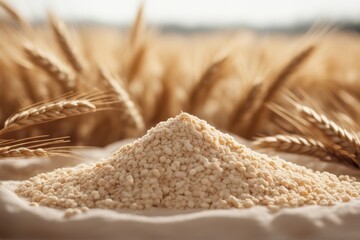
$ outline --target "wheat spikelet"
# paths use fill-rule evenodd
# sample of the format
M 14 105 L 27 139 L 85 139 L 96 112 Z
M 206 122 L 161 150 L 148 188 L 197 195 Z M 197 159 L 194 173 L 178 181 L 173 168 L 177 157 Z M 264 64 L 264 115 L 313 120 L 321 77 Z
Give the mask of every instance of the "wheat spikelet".
M 126 90 L 122 87 L 120 83 L 110 76 L 104 69 L 105 68 L 100 67 L 99 70 L 101 76 L 108 84 L 117 94 L 118 95 L 119 103 L 121 106 L 121 111 L 125 116 L 125 118 L 131 125 L 133 127 L 140 132 L 144 132 L 145 126 L 144 120 L 141 114 L 135 104 L 131 99 L 129 95 Z
M 63 22 L 62 22 L 53 14 L 49 13 L 49 17 L 52 29 L 56 37 L 57 42 L 63 52 L 65 57 L 69 63 L 70 63 L 74 70 L 78 72 L 82 72 L 84 68 L 84 64 L 81 59 L 76 47 L 74 46 L 74 42 L 71 38 L 70 33 Z
M 17 112 L 11 116 L 5 121 L 4 128 L 0 130 L 0 134 L 3 133 L 20 129 L 26 127 L 31 126 L 36 124 L 48 122 L 70 117 L 94 112 L 109 109 L 105 106 L 119 101 L 112 95 L 101 92 L 98 93 L 82 94 L 75 95 L 66 100 L 62 98 L 51 101 L 47 101 L 43 103 L 27 108 L 21 110 Z
M 327 137 L 335 144 L 341 147 L 345 151 L 349 152 L 350 154 L 354 154 L 357 156 L 359 153 L 360 145 L 358 137 L 345 129 L 341 127 L 334 122 L 327 118 L 325 115 L 317 113 L 314 109 L 300 104 L 296 104 L 296 108 L 305 119 L 317 129 L 319 129 L 325 137 Z
M 51 77 L 57 81 L 62 86 L 64 86 L 65 90 L 66 91 L 72 90 L 75 85 L 74 78 L 74 77 L 57 62 L 59 61 L 54 60 L 53 57 L 50 57 L 38 50 L 34 48 L 27 46 L 24 49 L 26 55 L 29 60 L 36 66 L 41 69 Z

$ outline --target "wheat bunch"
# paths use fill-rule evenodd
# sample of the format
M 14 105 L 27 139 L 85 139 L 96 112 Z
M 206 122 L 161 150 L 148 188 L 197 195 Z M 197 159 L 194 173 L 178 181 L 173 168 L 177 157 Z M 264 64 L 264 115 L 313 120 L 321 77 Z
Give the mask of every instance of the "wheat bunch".
M 302 154 L 316 157 L 321 160 L 329 160 L 355 167 L 360 167 L 359 146 L 358 136 L 339 125 L 314 109 L 308 106 L 296 102 L 294 95 L 288 93 L 284 107 L 274 104 L 270 106 L 270 109 L 283 119 L 282 124 L 287 124 L 291 126 L 293 130 L 297 132 L 301 136 L 282 135 L 278 135 L 261 138 L 254 142 L 255 146 L 262 148 L 270 148 L 279 151 Z
M 359 75 L 360 47 L 356 35 L 338 31 L 319 38 L 313 35 L 322 35 L 327 29 L 317 30 L 299 40 L 297 35 L 264 35 L 251 31 L 236 31 L 232 34 L 217 33 L 181 34 L 165 34 L 147 27 L 144 15 L 144 6 L 140 7 L 131 29 L 122 32 L 109 27 L 83 26 L 77 23 L 77 28 L 71 29 L 53 14 L 49 15 L 49 25 L 31 25 L 12 7 L 1 1 L 1 6 L 17 25 L 2 20 L 0 46 L 3 50 L 0 54 L 0 87 L 0 102 L 0 122 L 7 122 L 7 127 L 0 132 L 10 138 L 19 139 L 31 135 L 42 134 L 69 135 L 75 145 L 93 145 L 102 146 L 129 137 L 126 131 L 137 130 L 141 133 L 158 122 L 173 116 L 184 110 L 188 110 L 225 131 L 248 138 L 258 135 L 294 134 L 309 139 L 314 139 L 327 146 L 336 145 L 336 151 L 344 151 L 357 158 L 357 132 L 345 125 L 345 120 L 356 124 L 360 118 L 356 108 L 360 95 Z M 267 110 L 268 105 L 277 101 L 285 89 L 303 89 L 316 104 L 337 127 L 330 122 L 323 130 L 304 115 L 286 106 L 286 119 L 281 122 L 286 125 L 280 128 L 273 123 L 279 122 L 279 116 Z M 112 110 L 102 114 L 95 114 L 100 109 L 109 109 L 108 104 L 100 106 L 86 98 L 78 99 L 63 98 L 58 100 L 67 101 L 67 112 L 57 105 L 52 105 L 53 99 L 74 90 L 80 92 L 103 88 L 105 82 L 116 94 L 106 103 L 117 101 L 116 105 L 111 105 Z M 320 89 L 324 91 L 345 92 L 351 94 L 351 99 L 336 95 L 330 99 L 318 93 Z M 98 70 L 98 61 L 105 62 L 104 68 L 115 75 L 104 78 Z M 338 118 L 333 117 L 339 110 L 331 110 L 336 103 L 347 109 L 341 116 L 337 113 Z M 273 64 L 279 55 L 289 56 L 282 64 L 277 66 Z M 88 112 L 93 114 L 91 118 L 74 117 Z M 69 118 L 65 121 L 47 123 L 49 119 L 58 119 Z M 119 126 L 119 121 L 126 118 L 126 124 Z M 290 47 L 295 45 L 296 49 L 288 54 Z M 219 53 L 223 53 L 220 58 L 214 58 Z M 36 123 L 46 124 L 32 127 Z

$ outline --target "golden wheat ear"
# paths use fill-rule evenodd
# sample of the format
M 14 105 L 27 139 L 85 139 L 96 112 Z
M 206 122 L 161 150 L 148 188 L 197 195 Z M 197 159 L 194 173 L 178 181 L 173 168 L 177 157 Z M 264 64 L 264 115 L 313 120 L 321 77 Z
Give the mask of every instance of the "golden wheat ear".
M 216 86 L 219 81 L 223 80 L 226 75 L 230 73 L 233 65 L 230 57 L 227 56 L 220 59 L 209 65 L 200 78 L 199 82 L 196 84 L 190 93 L 189 98 L 189 112 L 191 113 L 195 111 L 197 107 L 201 107 L 202 103 L 206 101 L 210 93 Z
M 113 92 L 96 92 L 92 92 L 77 94 L 69 94 L 56 99 L 43 102 L 20 110 L 11 116 L 5 121 L 4 128 L 0 130 L 0 134 L 43 123 L 76 116 L 95 112 L 105 110 L 111 110 L 115 109 L 111 105 L 119 102 L 119 100 Z
M 247 138 L 251 138 L 255 134 L 259 127 L 262 119 L 264 119 L 264 115 L 267 111 L 266 106 L 279 94 L 279 90 L 283 87 L 285 82 L 306 62 L 315 50 L 315 45 L 310 45 L 305 47 L 300 51 L 283 66 L 279 71 L 275 72 L 267 81 L 266 79 L 254 88 L 257 91 L 250 91 L 249 98 L 255 96 L 256 96 L 250 104 L 246 101 L 242 104 L 247 104 L 247 109 L 244 114 L 240 115 L 237 113 L 243 113 L 243 106 L 241 105 L 236 108 L 236 111 L 232 120 L 232 127 L 234 132 L 240 132 L 241 130 L 241 135 Z
M 138 43 L 139 45 L 143 40 L 145 29 L 144 10 L 144 3 L 143 3 L 139 6 L 135 20 L 131 29 L 129 37 L 130 37 L 130 45 L 134 48 L 138 47 Z
M 334 144 L 338 146 L 345 151 L 356 156 L 360 155 L 360 143 L 358 137 L 344 128 L 340 126 L 330 119 L 324 115 L 317 112 L 313 109 L 307 106 L 299 104 L 296 104 L 296 108 L 300 115 L 302 117 L 308 121 L 313 127 L 317 129 L 327 138 Z
M 294 135 L 274 135 L 276 136 L 271 136 L 259 138 L 253 142 L 254 148 L 263 149 L 271 149 L 277 151 L 296 154 L 305 155 L 317 158 L 322 161 L 330 161 L 344 164 L 353 167 L 358 167 L 354 160 L 352 156 L 345 151 L 324 145 L 323 143 L 315 139 L 311 138 Z
M 23 48 L 26 58 L 35 66 L 40 69 L 50 77 L 59 83 L 59 85 L 63 88 L 65 92 L 72 91 L 75 86 L 75 76 L 62 64 L 61 64 L 59 60 L 53 56 L 43 52 L 33 46 L 28 44 Z
M 24 29 L 30 29 L 30 26 L 28 22 L 12 7 L 5 1 L 4 0 L 0 0 L 0 7 L 13 19 L 17 22 L 19 26 L 20 26 Z
M 0 158 L 18 158 L 39 157 L 62 156 L 71 156 L 71 152 L 70 148 L 65 146 L 60 146 L 69 142 L 69 137 L 48 138 L 45 134 L 41 136 L 31 137 L 18 140 L 0 140 Z
M 119 111 L 123 114 L 125 120 L 134 128 L 139 132 L 143 132 L 145 129 L 145 123 L 142 115 L 128 93 L 123 87 L 120 82 L 112 77 L 109 72 L 106 71 L 105 68 L 100 66 L 99 69 L 100 77 L 106 81 L 107 85 L 111 87 L 116 94 L 119 102 L 118 105 L 121 106 L 115 109 Z
M 53 31 L 55 35 L 55 38 L 64 56 L 74 70 L 78 72 L 83 72 L 85 63 L 84 65 L 83 59 L 80 55 L 75 43 L 70 34 L 70 32 L 67 28 L 65 24 L 56 17 L 53 13 L 49 12 L 48 15 L 49 20 Z

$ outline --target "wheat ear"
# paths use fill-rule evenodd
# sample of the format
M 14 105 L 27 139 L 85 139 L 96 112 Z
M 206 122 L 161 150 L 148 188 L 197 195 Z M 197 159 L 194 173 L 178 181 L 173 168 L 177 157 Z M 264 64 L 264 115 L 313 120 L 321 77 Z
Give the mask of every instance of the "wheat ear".
M 189 112 L 193 112 L 196 107 L 200 106 L 202 102 L 204 102 L 207 98 L 212 89 L 215 87 L 219 80 L 223 79 L 224 77 L 229 71 L 231 64 L 229 57 L 225 57 L 211 64 L 202 75 L 199 82 L 195 86 L 192 90 L 189 97 Z
M 62 156 L 69 156 L 70 152 L 68 147 L 58 146 L 53 147 L 56 145 L 63 144 L 69 142 L 68 137 L 51 138 L 47 138 L 47 136 L 35 136 L 37 137 L 32 137 L 19 140 L 4 140 L 0 141 L 0 158 L 4 158 L 15 157 L 19 158 L 36 157 Z
M 249 107 L 249 110 L 243 115 L 235 114 L 235 117 L 233 119 L 233 126 L 234 131 L 239 132 L 239 126 L 243 125 L 243 119 L 246 118 L 247 126 L 242 133 L 242 137 L 251 138 L 258 129 L 262 119 L 267 110 L 266 105 L 274 99 L 277 95 L 280 89 L 283 85 L 286 80 L 307 60 L 314 50 L 315 48 L 312 44 L 304 49 L 294 57 L 283 67 L 281 71 L 274 76 L 269 82 L 266 81 L 261 84 L 262 85 L 257 87 L 257 96 Z M 253 96 L 254 92 L 250 95 Z M 239 125 L 241 121 L 242 125 Z
M 276 136 L 271 136 L 260 138 L 253 142 L 254 145 L 259 148 L 270 148 L 278 151 L 282 151 L 292 153 L 304 154 L 317 157 L 321 159 L 327 159 L 329 155 L 328 149 L 320 142 L 316 140 L 311 138 L 307 138 L 299 136 L 275 135 Z
M 136 18 L 133 25 L 131 29 L 130 36 L 130 43 L 132 47 L 137 47 L 137 45 L 141 43 L 143 39 L 143 34 L 145 30 L 144 11 L 144 4 L 141 4 L 138 9 L 137 13 Z
M 78 52 L 76 47 L 74 46 L 74 42 L 71 38 L 70 32 L 69 31 L 64 23 L 57 18 L 54 14 L 50 13 L 49 12 L 49 17 L 52 29 L 55 35 L 56 39 L 56 40 L 61 49 L 64 54 L 64 55 L 67 60 L 71 65 L 74 70 L 78 72 L 82 72 L 84 68 L 84 64 Z
M 75 84 L 74 76 L 73 76 L 53 57 L 51 57 L 44 53 L 39 50 L 29 46 L 25 46 L 24 49 L 26 55 L 29 60 L 36 66 L 42 70 L 46 73 L 52 78 L 56 80 L 59 84 L 65 88 L 64 90 L 67 91 L 71 90 L 74 88 Z
M 0 130 L 0 134 L 20 129 L 37 124 L 53 121 L 74 116 L 81 115 L 98 111 L 110 109 L 107 105 L 119 102 L 115 95 L 104 92 L 93 92 L 95 93 L 78 94 L 65 98 L 61 98 L 32 106 L 22 109 L 11 116 L 5 121 L 4 128 Z
M 9 15 L 12 18 L 24 29 L 30 29 L 30 25 L 28 23 L 16 10 L 3 0 L 0 0 L 0 7 L 4 9 Z
M 137 75 L 140 71 L 142 68 L 144 64 L 146 59 L 145 58 L 148 51 L 148 47 L 146 43 L 144 42 L 135 49 L 134 50 L 132 55 L 130 59 L 129 66 L 127 72 L 127 80 L 129 85 L 133 80 L 135 80 Z
M 341 147 L 343 150 L 355 155 L 355 156 L 359 155 L 360 143 L 358 137 L 354 134 L 352 134 L 348 131 L 326 117 L 325 115 L 318 113 L 313 109 L 309 107 L 300 104 L 296 104 L 296 108 L 299 112 L 301 116 L 305 119 L 313 126 L 320 131 L 323 135 L 331 140 L 335 144 Z
M 271 136 L 260 138 L 253 142 L 254 146 L 258 148 L 269 148 L 275 150 L 289 153 L 302 154 L 315 157 L 323 161 L 332 161 L 336 162 L 341 163 L 355 167 L 358 166 L 353 162 L 353 157 L 346 152 L 341 150 L 326 146 L 321 142 L 314 139 L 300 136 L 282 135 L 274 135 L 276 136 Z
M 133 127 L 141 132 L 145 130 L 145 125 L 144 120 L 136 105 L 135 104 L 131 99 L 128 93 L 121 85 L 118 80 L 116 80 L 107 72 L 101 67 L 99 67 L 99 71 L 101 76 L 114 91 L 117 94 L 120 106 L 120 111 L 124 114 L 125 118 L 132 126 Z

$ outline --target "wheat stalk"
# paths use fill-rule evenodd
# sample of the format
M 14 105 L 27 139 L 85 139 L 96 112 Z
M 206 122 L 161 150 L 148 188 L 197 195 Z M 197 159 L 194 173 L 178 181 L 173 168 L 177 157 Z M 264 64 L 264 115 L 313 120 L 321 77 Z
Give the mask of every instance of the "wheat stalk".
M 56 37 L 56 39 L 60 47 L 63 52 L 65 57 L 69 63 L 70 63 L 74 70 L 78 72 L 82 72 L 84 68 L 84 64 L 74 44 L 74 42 L 71 38 L 69 30 L 67 29 L 65 24 L 59 20 L 56 16 L 50 13 L 49 12 L 49 17 L 51 25 L 51 26 Z
M 313 126 L 321 132 L 324 136 L 329 138 L 333 143 L 341 147 L 343 150 L 348 152 L 357 156 L 359 155 L 360 144 L 359 140 L 357 136 L 351 133 L 326 117 L 325 115 L 317 113 L 314 109 L 300 104 L 296 104 L 296 108 L 299 112 L 301 116 L 305 119 Z
M 107 105 L 118 102 L 114 95 L 101 92 L 94 93 L 80 94 L 70 96 L 68 99 L 64 98 L 56 99 L 52 101 L 48 101 L 21 110 L 12 115 L 5 121 L 4 128 L 0 130 L 0 134 L 7 132 L 16 130 L 33 125 L 57 120 L 70 117 L 109 109 Z
M 58 61 L 39 50 L 29 46 L 25 46 L 27 47 L 24 47 L 24 51 L 28 59 L 36 66 L 42 70 L 55 80 L 62 86 L 64 86 L 66 92 L 67 91 L 71 90 L 74 88 L 75 84 L 74 76 L 71 75 Z

